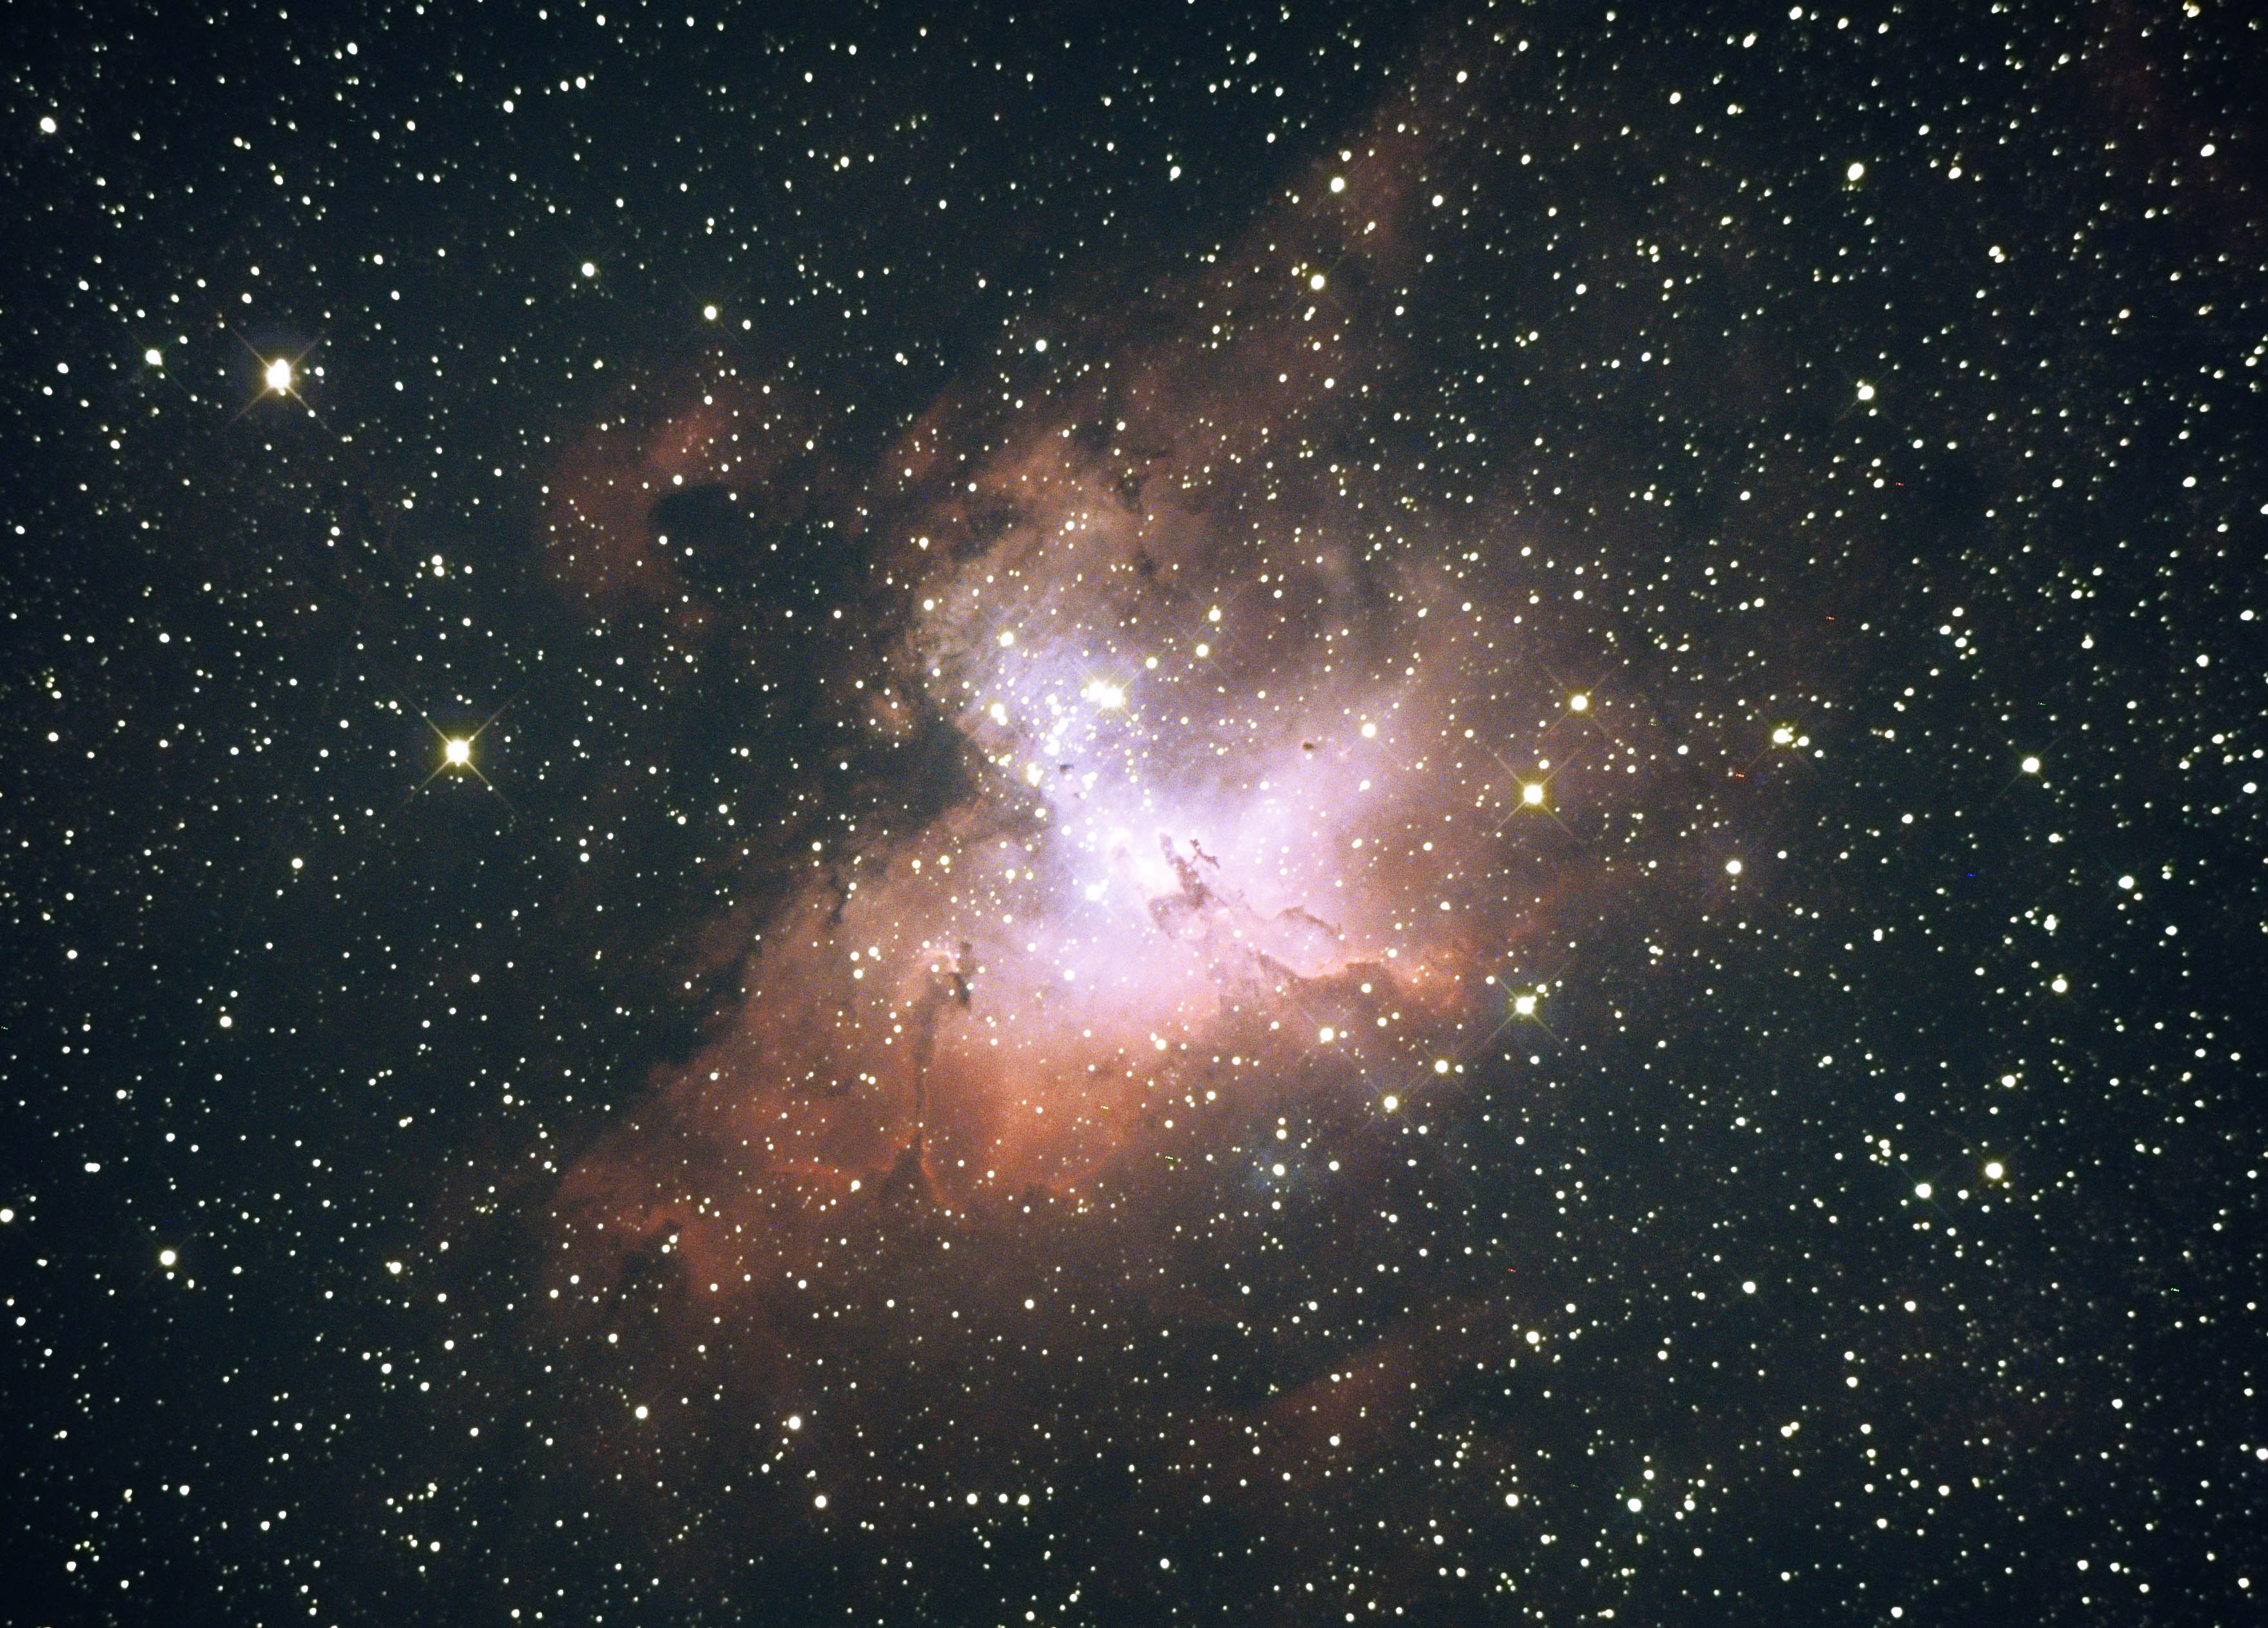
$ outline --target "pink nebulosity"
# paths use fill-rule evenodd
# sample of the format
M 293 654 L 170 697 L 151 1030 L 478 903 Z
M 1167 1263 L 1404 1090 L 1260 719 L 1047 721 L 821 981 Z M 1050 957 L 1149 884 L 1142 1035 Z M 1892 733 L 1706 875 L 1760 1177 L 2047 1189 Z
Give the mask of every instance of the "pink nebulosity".
M 733 1370 L 761 1397 L 888 1370 L 899 1311 L 951 1261 L 969 1326 L 1031 1304 L 1016 1273 L 1055 1272 L 1223 1215 L 1255 1139 L 1274 1145 L 1295 1110 L 1355 1150 L 1479 1077 L 1552 969 L 1543 937 L 1646 870 L 1638 806 L 1676 768 L 1640 703 L 1554 670 L 1599 648 L 1583 587 L 1548 606 L 1521 559 L 1530 526 L 1519 505 L 1440 494 L 1419 457 L 1389 458 L 1375 431 L 1404 400 L 1389 316 L 1421 270 L 1411 176 L 1426 160 L 1396 102 L 1359 154 L 1301 178 L 1248 237 L 1124 320 L 1062 312 L 1045 357 L 1027 335 L 1005 343 L 1000 374 L 944 395 L 888 449 L 840 519 L 865 580 L 828 618 L 817 676 L 847 737 L 887 746 L 929 733 L 951 744 L 954 793 L 916 815 L 845 815 L 801 851 L 751 856 L 777 886 L 762 917 L 736 927 L 741 984 L 702 1047 L 567 1174 L 554 1203 L 544 1277 L 565 1327 L 620 1329 L 668 1256 L 665 1373 L 729 1339 Z M 1233 1315 L 1160 1253 L 1106 1269 L 1160 1301 L 1151 1323 Z M 661 551 L 576 541 L 608 584 L 644 572 L 655 605 L 684 598 Z M 688 436 L 666 430 L 666 449 L 584 472 L 594 492 L 684 469 Z M 904 1395 L 865 1418 L 870 1440 L 894 1441 Z M 1346 1182 L 1412 1162 L 1350 1151 Z M 1433 1361 L 1380 1348 L 1380 1374 Z

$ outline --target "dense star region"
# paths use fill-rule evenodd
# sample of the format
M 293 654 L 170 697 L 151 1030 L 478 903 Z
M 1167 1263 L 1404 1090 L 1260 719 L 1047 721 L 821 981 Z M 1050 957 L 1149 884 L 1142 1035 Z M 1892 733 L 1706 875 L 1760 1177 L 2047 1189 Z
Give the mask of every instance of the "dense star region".
M 30 1621 L 969 1624 L 2239 1620 L 2268 1584 L 2257 1265 L 2264 1126 L 2249 1001 L 2262 942 L 2262 285 L 2257 29 L 2228 15 L 1590 7 L 611 10 L 8 17 L 6 176 L 31 231 L 6 276 L 7 779 L 0 866 L 9 1123 L 0 1185 L 14 1509 L 0 1563 Z

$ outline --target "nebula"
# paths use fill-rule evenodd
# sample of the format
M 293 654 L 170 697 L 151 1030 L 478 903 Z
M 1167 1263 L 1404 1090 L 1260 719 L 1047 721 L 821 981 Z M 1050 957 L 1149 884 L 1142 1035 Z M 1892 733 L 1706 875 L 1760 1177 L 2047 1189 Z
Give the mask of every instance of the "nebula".
M 624 1409 L 698 1372 L 716 1412 L 768 1421 L 747 1446 L 706 1448 L 717 1482 L 765 1477 L 823 1417 L 838 1431 L 819 1497 L 919 1526 L 947 1458 L 964 1470 L 984 1429 L 1028 1449 L 1027 1425 L 1054 1441 L 1142 1437 L 1158 1419 L 1087 1392 L 1130 1326 L 1244 1330 L 1250 1289 L 1193 1260 L 1292 1203 L 1314 1219 L 1390 1211 L 1399 1183 L 1444 1158 L 1433 1118 L 1549 1039 L 1565 926 L 1660 880 L 1670 832 L 1647 812 L 1697 782 L 1598 606 L 1528 505 L 1407 431 L 1423 392 L 1393 334 L 1428 276 L 1420 217 L 1448 156 L 1406 132 L 1451 97 L 1421 73 L 1361 142 L 1292 180 L 1242 238 L 1122 298 L 1087 294 L 1005 335 L 993 365 L 946 390 L 856 480 L 826 471 L 827 417 L 779 375 L 705 374 L 643 439 L 585 443 L 562 479 L 554 578 L 593 601 L 667 617 L 707 663 L 745 661 L 776 695 L 795 673 L 831 740 L 773 800 L 822 812 L 743 850 L 764 903 L 720 918 L 710 956 L 731 978 L 702 1042 L 564 1176 L 541 1238 L 543 1294 L 571 1350 L 605 1339 L 608 1409 L 571 1423 L 607 1463 L 636 1448 Z M 1417 1329 L 1343 1283 L 1336 1354 L 1268 1352 L 1221 1396 L 1220 1351 L 1155 1399 L 1197 1430 L 1158 1429 L 1193 1489 L 1249 1484 L 1222 1443 L 1253 1417 L 1277 1421 L 1275 1475 L 1329 1428 L 1388 1451 L 1392 1418 L 1463 1352 L 1512 1341 L 1501 1300 L 1460 1304 Z M 1033 1353 L 1012 1373 L 925 1369 L 923 1340 L 982 1339 Z M 657 1400 L 636 1427 L 682 1450 L 710 1425 Z M 1295 1344 L 1323 1263 L 1277 1284 Z M 832 594 L 777 592 L 795 551 Z M 688 490 L 743 518 L 703 529 Z M 734 596 L 733 569 L 770 586 Z M 1018 1334 L 1030 1308 L 1055 1331 Z

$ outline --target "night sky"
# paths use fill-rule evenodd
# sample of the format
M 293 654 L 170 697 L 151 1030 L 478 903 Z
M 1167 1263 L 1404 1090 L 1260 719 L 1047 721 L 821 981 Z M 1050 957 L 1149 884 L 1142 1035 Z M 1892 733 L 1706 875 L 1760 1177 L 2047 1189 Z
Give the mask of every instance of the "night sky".
M 0 17 L 0 1244 L 4 1617 L 29 1624 L 2237 1623 L 2268 1589 L 2260 981 L 2268 923 L 2264 35 L 2232 5 L 1649 6 L 312 4 L 16 6 Z

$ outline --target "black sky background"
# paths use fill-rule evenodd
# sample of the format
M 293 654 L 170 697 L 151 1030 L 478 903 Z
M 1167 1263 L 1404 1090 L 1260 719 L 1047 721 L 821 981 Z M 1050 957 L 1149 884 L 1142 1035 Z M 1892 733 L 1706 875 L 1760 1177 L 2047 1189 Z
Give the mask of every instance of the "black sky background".
M 0 514 L 0 1022 L 8 1615 L 26 1622 L 1504 1621 L 2244 1620 L 2264 1587 L 2259 1290 L 2263 770 L 2260 33 L 2232 9 L 1386 8 L 11 8 L 3 40 Z M 864 1222 L 855 1293 L 784 1378 L 765 1303 L 696 1359 L 667 1249 L 634 1254 L 604 1326 L 543 1308 L 559 1194 L 728 1023 L 744 953 L 814 840 L 922 827 L 983 772 L 939 717 L 907 748 L 860 736 L 828 688 L 887 636 L 883 539 L 925 499 L 890 491 L 886 456 L 924 413 L 981 463 L 1080 359 L 1184 355 L 1212 256 L 1300 217 L 1285 202 L 1403 93 L 1469 73 L 1416 189 L 1447 187 L 1406 328 L 1356 332 L 1381 405 L 1335 430 L 1432 538 L 1472 520 L 1475 593 L 1528 611 L 1552 678 L 1613 695 L 1663 770 L 1646 808 L 1687 880 L 1635 886 L 1591 826 L 1533 852 L 1558 875 L 1548 1019 L 1434 1106 L 1425 1153 L 1291 1079 L 1208 1125 L 1226 1165 L 1290 1113 L 1349 1179 L 1291 1190 L 1110 1167 L 1101 1213 L 967 1220 L 909 1186 Z M 656 436 L 732 369 L 799 415 L 754 518 L 649 509 L 644 533 L 698 538 L 676 607 L 563 568 L 556 497 L 607 435 Z M 1226 1490 L 1237 1462 L 1322 1462 L 1276 1400 L 1356 1366 L 1385 1377 L 1336 1479 L 1274 1499 Z M 1289 1319 L 1385 1262 L 1402 1287 L 1330 1328 Z M 1254 1326 L 1132 1284 L 1136 1267 L 1249 1297 Z M 1073 1285 L 1030 1347 L 1016 1307 L 1041 1275 Z M 438 735 L 478 731 L 480 779 L 437 770 Z M 777 619 L 804 602 L 853 611 L 841 640 Z M 681 1424 L 638 1433 L 625 1399 L 666 1392 Z M 898 1500 L 809 1500 L 851 1469 Z M 298 364 L 296 397 L 261 394 L 261 364 Z

